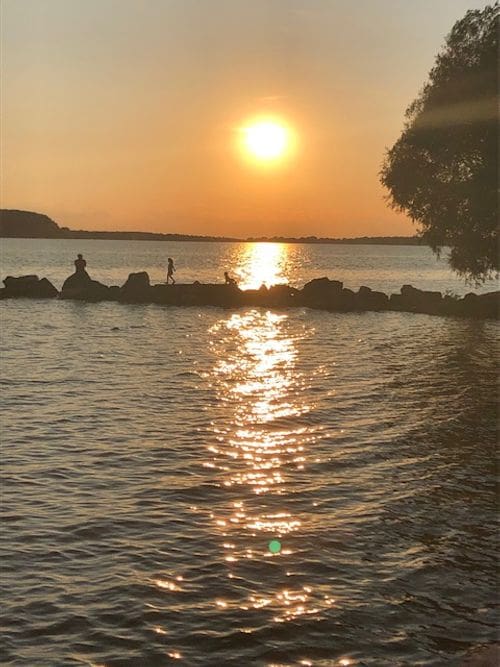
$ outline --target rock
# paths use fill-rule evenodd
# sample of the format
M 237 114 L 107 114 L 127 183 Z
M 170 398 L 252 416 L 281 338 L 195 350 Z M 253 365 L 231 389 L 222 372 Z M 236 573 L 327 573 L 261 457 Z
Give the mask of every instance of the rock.
M 382 292 L 371 290 L 369 287 L 361 286 L 356 295 L 356 299 L 357 309 L 364 311 L 379 311 L 388 309 L 389 300 L 388 296 Z
M 343 288 L 341 291 L 338 306 L 335 310 L 346 311 L 351 311 L 356 310 L 357 303 L 356 298 L 356 294 L 351 290 L 347 288 Z
M 304 305 L 316 308 L 324 308 L 329 309 L 333 307 L 336 309 L 341 299 L 343 284 L 341 281 L 330 280 L 326 277 L 322 277 L 311 281 L 305 284 L 300 294 L 300 302 Z
M 419 290 L 410 285 L 404 285 L 401 289 L 401 303 L 404 311 L 432 314 L 437 314 L 440 312 L 442 304 L 442 296 L 440 292 Z
M 12 295 L 27 296 L 32 289 L 38 284 L 39 280 L 38 276 L 33 274 L 17 277 L 8 276 L 3 280 L 6 290 Z
M 151 289 L 149 276 L 147 272 L 130 273 L 125 283 L 120 290 L 120 300 L 131 302 L 146 302 L 151 300 Z
M 444 295 L 442 301 L 442 305 L 441 310 L 442 314 L 449 315 L 453 316 L 461 314 L 462 308 L 459 298 L 451 295 Z
M 149 276 L 147 272 L 143 271 L 143 272 L 132 273 L 128 276 L 127 280 L 121 289 L 130 290 L 137 290 L 137 291 L 149 288 L 150 286 L 150 281 Z
M 68 290 L 80 290 L 84 289 L 88 287 L 92 281 L 89 275 L 86 271 L 80 271 L 72 274 L 64 281 L 62 288 L 62 293 Z
M 236 286 L 221 284 L 201 284 L 197 282 L 191 284 L 159 285 L 152 286 L 150 290 L 152 302 L 168 305 L 185 306 L 213 306 L 228 307 L 241 305 L 243 293 Z
M 63 299 L 72 299 L 86 301 L 93 301 L 112 300 L 117 297 L 110 292 L 110 287 L 92 279 L 86 271 L 78 271 L 69 276 L 65 281 L 63 285 L 60 297 Z
M 326 277 L 314 279 L 309 282 L 305 284 L 302 291 L 307 294 L 316 293 L 333 292 L 331 291 L 339 292 L 343 287 L 343 283 L 335 280 L 331 280 Z
M 459 302 L 458 307 L 460 314 L 480 318 L 489 318 L 498 319 L 500 307 L 500 292 L 496 291 L 478 295 L 471 293 L 464 296 Z
M 14 298 L 18 297 L 31 298 L 54 298 L 58 296 L 58 290 L 45 278 L 40 279 L 35 275 L 26 275 L 28 276 L 15 277 L 9 276 L 4 280 L 5 290 L 3 294 L 3 298 Z
M 240 305 L 247 306 L 251 306 L 258 307 L 265 306 L 267 302 L 267 294 L 259 289 L 248 289 L 241 292 Z
M 72 287 L 64 289 L 64 285 L 60 297 L 63 299 L 70 299 L 96 302 L 110 299 L 109 287 L 97 281 L 92 280 L 80 287 Z
M 404 311 L 404 300 L 401 294 L 391 294 L 389 298 L 389 310 L 396 311 Z
M 389 301 L 388 295 L 384 293 L 379 291 L 373 291 L 371 297 L 371 306 L 370 310 L 378 311 L 387 310 Z
M 120 292 L 121 288 L 118 286 L 110 286 L 108 289 L 108 298 L 109 300 L 118 301 L 120 296 L 121 290 Z
M 38 298 L 54 298 L 58 296 L 59 292 L 51 282 L 47 278 L 42 278 L 39 282 L 36 289 L 37 294 Z
M 296 305 L 298 296 L 301 292 L 297 289 L 285 284 L 274 285 L 269 288 L 267 294 L 266 305 L 278 307 L 281 306 L 287 307 Z
M 362 285 L 356 293 L 344 287 L 342 282 L 329 279 L 325 277 L 312 280 L 300 290 L 284 284 L 250 290 L 240 290 L 236 284 L 202 284 L 196 281 L 192 284 L 160 285 L 151 286 L 148 274 L 144 272 L 132 273 L 122 287 L 115 286 L 109 287 L 92 279 L 85 271 L 79 271 L 65 279 L 60 298 L 93 301 L 109 300 L 136 303 L 154 303 L 179 306 L 213 306 L 225 308 L 235 308 L 243 306 L 260 307 L 287 307 L 302 306 L 340 312 L 385 310 L 470 317 L 479 319 L 500 317 L 500 291 L 477 295 L 472 293 L 465 295 L 462 299 L 437 292 L 420 290 L 410 285 L 403 285 L 400 294 L 392 294 L 389 299 L 386 294 Z M 0 299 L 24 297 L 39 298 L 52 298 L 58 295 L 57 289 L 45 278 L 39 279 L 36 274 L 17 277 L 8 276 L 4 281 L 5 288 L 0 288 Z
M 151 299 L 152 303 L 168 305 L 176 305 L 176 300 L 174 290 L 174 286 L 163 284 L 155 285 L 150 287 L 150 291 Z
M 97 281 L 91 279 L 89 275 L 86 271 L 77 271 L 68 277 L 63 284 L 60 297 L 63 299 L 71 299 L 96 302 L 97 301 L 108 300 L 110 297 L 109 288 L 105 285 Z

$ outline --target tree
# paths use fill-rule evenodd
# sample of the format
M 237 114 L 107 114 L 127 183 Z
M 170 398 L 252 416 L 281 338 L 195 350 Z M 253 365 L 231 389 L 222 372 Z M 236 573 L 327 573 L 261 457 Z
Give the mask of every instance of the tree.
M 482 10 L 470 11 L 454 25 L 429 74 L 429 79 L 414 102 L 408 107 L 403 131 L 399 139 L 386 154 L 381 173 L 381 182 L 389 191 L 389 201 L 392 208 L 407 213 L 419 226 L 419 235 L 438 255 L 443 246 L 451 247 L 449 260 L 451 267 L 466 279 L 482 282 L 498 271 L 498 132 L 497 118 L 498 88 L 498 28 L 500 9 L 498 1 Z

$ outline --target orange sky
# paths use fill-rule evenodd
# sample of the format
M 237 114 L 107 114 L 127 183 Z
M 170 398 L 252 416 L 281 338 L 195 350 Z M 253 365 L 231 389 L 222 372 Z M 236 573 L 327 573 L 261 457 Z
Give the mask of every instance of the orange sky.
M 84 229 L 120 229 L 237 236 L 284 235 L 351 236 L 413 234 L 412 223 L 387 208 L 378 178 L 383 152 L 400 134 L 405 106 L 416 96 L 450 27 L 469 8 L 483 7 L 487 3 L 470 0 L 359 0 L 213 0 L 202 2 L 194 0 L 2 0 L 2 138 L 1 206 L 46 212 L 61 225 Z M 237 130 L 250 118 L 264 114 L 276 115 L 293 127 L 298 139 L 294 156 L 269 167 L 241 157 Z

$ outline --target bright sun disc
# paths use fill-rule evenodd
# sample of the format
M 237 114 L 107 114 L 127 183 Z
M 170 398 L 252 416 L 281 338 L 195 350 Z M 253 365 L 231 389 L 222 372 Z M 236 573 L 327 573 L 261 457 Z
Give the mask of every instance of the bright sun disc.
M 261 160 L 273 160 L 282 156 L 287 148 L 289 141 L 288 131 L 284 126 L 272 121 L 261 121 L 243 129 L 245 149 L 253 156 Z

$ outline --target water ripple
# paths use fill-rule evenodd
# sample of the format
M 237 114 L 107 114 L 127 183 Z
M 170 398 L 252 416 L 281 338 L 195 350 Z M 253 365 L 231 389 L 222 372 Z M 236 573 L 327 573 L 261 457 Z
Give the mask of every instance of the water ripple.
M 472 645 L 489 642 L 495 637 L 496 557 L 495 429 L 497 325 L 394 313 L 338 315 L 301 310 L 278 313 L 250 309 L 237 312 L 98 304 L 88 308 L 66 303 L 3 304 L 2 308 L 2 492 L 3 530 L 0 535 L 3 602 L 1 663 L 7 665 L 239 665 L 455 665 Z M 267 545 L 271 539 L 279 539 L 282 551 L 273 555 Z M 119 336 L 102 334 L 109 323 L 120 328 Z

